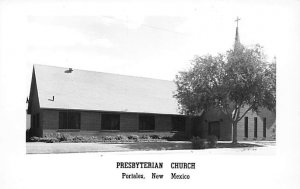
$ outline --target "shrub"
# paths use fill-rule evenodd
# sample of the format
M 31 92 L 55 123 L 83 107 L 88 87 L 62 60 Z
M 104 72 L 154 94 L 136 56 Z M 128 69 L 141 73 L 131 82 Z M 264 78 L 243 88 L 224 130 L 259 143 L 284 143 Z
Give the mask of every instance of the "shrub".
M 98 137 L 94 136 L 93 136 L 89 138 L 89 142 L 99 142 L 99 141 Z
M 30 129 L 26 129 L 26 142 L 29 142 L 30 141 L 30 137 L 33 137 L 31 136 L 30 135 Z
M 104 141 L 110 141 L 114 138 L 111 136 L 106 136 L 102 139 L 104 139 Z
M 40 138 L 38 137 L 33 136 L 35 137 L 30 137 L 29 141 L 32 142 L 39 142 L 40 140 Z
M 123 135 L 118 135 L 114 137 L 116 138 L 115 139 L 119 141 L 127 141 L 128 139 L 129 138 Z
M 172 140 L 170 136 L 164 135 L 166 136 L 162 136 L 161 139 L 164 139 L 170 141 Z
M 58 142 L 68 141 L 69 137 L 70 138 L 72 137 L 68 134 L 57 133 L 56 138 L 60 141 Z
M 218 139 L 216 136 L 212 135 L 211 135 L 207 137 L 208 145 L 208 147 L 212 148 L 216 148 Z
M 148 140 L 152 138 L 148 135 L 143 135 L 142 134 L 141 139 L 145 139 Z
M 155 135 L 150 135 L 150 138 L 155 139 L 160 139 L 162 138 L 158 135 L 154 134 Z
M 179 133 L 175 133 L 172 137 L 168 137 L 168 140 L 175 141 L 185 141 L 190 140 L 190 136 L 189 138 L 184 132 L 177 132 Z
M 107 142 L 108 141 L 112 141 L 116 140 L 114 136 L 106 136 L 102 139 Z
M 38 137 L 38 138 L 41 137 L 38 132 L 35 132 L 34 129 L 30 128 L 31 129 L 26 129 L 26 142 L 38 142 L 36 141 L 35 140 L 37 140 L 37 138 L 30 140 L 32 139 L 30 138 L 34 137 Z M 35 141 L 31 141 L 33 140 L 34 140 Z
M 82 136 L 73 136 L 75 137 L 71 138 L 71 141 L 75 143 L 89 142 L 88 141 L 88 139 L 87 139 Z
M 272 139 L 276 140 L 276 124 L 272 129 L 272 136 L 271 134 Z
M 128 139 L 138 141 L 139 137 L 138 135 L 130 135 L 129 134 Z
M 69 134 L 55 133 L 48 133 L 43 135 L 45 136 L 42 138 L 36 138 L 31 140 L 37 141 L 49 143 L 60 142 L 67 142 L 80 143 L 95 142 L 99 142 L 99 138 L 94 136 L 83 136 L 79 135 L 73 136 Z M 104 140 L 115 140 L 113 137 L 109 136 L 106 139 L 102 138 Z
M 53 143 L 59 142 L 60 141 L 56 138 L 40 138 L 40 142 Z
M 58 138 L 58 136 L 62 135 L 59 133 L 46 133 L 45 135 L 44 133 L 44 138 Z
M 51 133 L 46 133 L 48 134 L 44 134 L 43 137 L 44 138 L 52 138 L 53 136 L 53 134 Z
M 206 141 L 205 139 L 201 139 L 201 138 L 197 136 L 198 137 L 193 137 L 191 140 L 193 149 L 205 149 L 206 147 Z

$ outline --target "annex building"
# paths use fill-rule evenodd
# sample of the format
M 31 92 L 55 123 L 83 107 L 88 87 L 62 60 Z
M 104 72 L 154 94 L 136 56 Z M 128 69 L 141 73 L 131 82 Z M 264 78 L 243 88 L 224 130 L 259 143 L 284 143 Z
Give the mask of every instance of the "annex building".
M 31 130 L 38 136 L 43 136 L 43 134 L 55 132 L 66 132 L 79 135 L 81 134 L 98 135 L 105 132 L 108 135 L 118 133 L 141 133 L 162 132 L 172 134 L 180 132 L 184 133 L 188 136 L 199 136 L 204 138 L 210 135 L 215 135 L 221 140 L 231 140 L 232 130 L 231 125 L 228 119 L 220 113 L 209 111 L 197 116 L 186 116 L 179 113 L 177 102 L 173 95 L 176 90 L 176 84 L 172 81 L 155 79 L 81 70 L 59 67 L 40 65 L 34 65 L 33 69 L 27 113 L 31 116 Z M 239 122 L 238 127 L 238 140 L 249 139 L 265 139 L 269 140 L 273 138 L 275 121 L 275 114 L 266 110 L 262 110 L 260 114 L 249 112 L 244 119 Z

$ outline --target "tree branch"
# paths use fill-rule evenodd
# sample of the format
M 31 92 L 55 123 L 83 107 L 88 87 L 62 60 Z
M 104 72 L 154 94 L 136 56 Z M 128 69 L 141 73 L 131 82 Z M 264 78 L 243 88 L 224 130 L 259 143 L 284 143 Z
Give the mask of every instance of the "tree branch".
M 236 120 L 237 123 L 239 118 L 241 106 L 238 106 L 238 111 L 236 117 L 237 122 Z
M 206 88 L 206 90 L 211 96 L 213 93 L 210 87 L 206 84 L 205 86 Z
M 239 122 L 252 108 L 252 106 L 250 106 L 238 120 Z
M 237 108 L 238 110 L 237 106 L 237 104 L 234 109 L 234 116 L 233 114 L 232 120 L 235 120 L 237 112 Z

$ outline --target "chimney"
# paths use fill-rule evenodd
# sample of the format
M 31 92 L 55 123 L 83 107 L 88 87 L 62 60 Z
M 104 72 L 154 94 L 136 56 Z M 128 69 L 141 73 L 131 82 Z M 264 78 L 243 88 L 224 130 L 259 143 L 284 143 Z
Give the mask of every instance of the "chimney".
M 65 70 L 65 73 L 72 73 L 73 69 L 71 68 L 67 68 L 69 69 Z

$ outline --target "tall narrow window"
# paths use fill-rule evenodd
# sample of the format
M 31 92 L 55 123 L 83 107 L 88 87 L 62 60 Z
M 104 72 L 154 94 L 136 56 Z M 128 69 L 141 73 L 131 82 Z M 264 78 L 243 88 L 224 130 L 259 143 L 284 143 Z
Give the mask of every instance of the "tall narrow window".
M 266 118 L 263 118 L 263 137 L 266 138 Z
M 154 130 L 155 128 L 155 117 L 152 115 L 139 115 L 139 130 Z
M 104 130 L 120 130 L 120 114 L 102 114 L 101 123 L 101 129 Z
M 248 117 L 245 117 L 244 120 L 244 137 L 247 138 L 248 138 Z
M 69 112 L 65 111 L 63 112 L 59 112 L 59 129 L 80 129 L 80 113 L 78 112 Z
M 185 129 L 185 117 L 181 116 L 173 116 L 172 119 L 172 130 L 175 131 L 184 131 Z
M 254 138 L 257 138 L 257 117 L 254 117 Z

